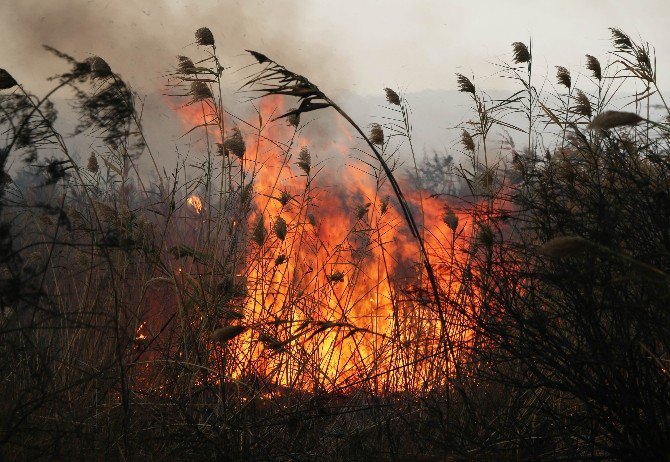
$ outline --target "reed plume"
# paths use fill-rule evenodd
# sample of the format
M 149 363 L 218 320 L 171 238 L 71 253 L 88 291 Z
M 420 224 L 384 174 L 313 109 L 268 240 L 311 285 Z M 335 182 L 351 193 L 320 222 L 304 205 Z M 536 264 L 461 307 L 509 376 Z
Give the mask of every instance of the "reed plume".
M 197 44 L 204 46 L 214 46 L 215 42 L 214 37 L 210 29 L 206 27 L 200 27 L 195 33 L 196 40 Z
M 629 36 L 619 29 L 617 28 L 609 28 L 612 36 L 612 41 L 614 45 L 619 51 L 628 52 L 633 51 L 634 47 L 633 43 Z
M 299 158 L 297 163 L 298 167 L 302 170 L 308 175 L 310 174 L 311 166 L 311 155 L 307 146 L 300 149 Z
M 275 220 L 275 225 L 274 227 L 275 233 L 278 238 L 283 241 L 286 238 L 287 234 L 287 224 L 285 220 L 281 217 L 278 217 L 276 221 Z
M 401 103 L 400 97 L 399 96 L 393 89 L 389 88 L 385 88 L 384 90 L 385 92 L 387 101 L 391 104 L 399 106 Z
M 475 143 L 473 138 L 467 130 L 463 129 L 461 135 L 461 142 L 466 150 L 470 151 L 470 152 L 474 153 L 476 148 Z
M 93 56 L 95 57 L 88 58 L 87 61 L 90 66 L 91 72 L 94 78 L 100 78 L 102 79 L 110 77 L 113 75 L 111 68 L 105 60 L 97 56 Z
M 564 86 L 569 89 L 571 88 L 571 77 L 570 73 L 568 69 L 562 66 L 556 66 L 557 72 L 556 76 L 558 83 Z
M 256 221 L 252 234 L 252 238 L 260 247 L 265 242 L 267 235 L 267 231 L 264 224 L 264 218 L 262 214 L 261 214 Z
M 196 67 L 192 60 L 188 57 L 181 55 L 177 57 L 178 61 L 177 71 L 182 74 L 189 75 L 187 74 L 192 74 L 196 73 L 195 67 Z
M 287 117 L 287 119 L 290 125 L 294 127 L 298 127 L 300 123 L 300 114 L 296 112 L 296 108 L 291 108 L 289 112 L 293 113 Z
M 454 232 L 456 231 L 458 226 L 459 220 L 455 213 L 450 209 L 444 214 L 443 218 L 443 222 Z
M 94 153 L 91 153 L 87 163 L 87 170 L 91 172 L 92 173 L 97 173 L 99 169 L 99 165 L 96 157 Z
M 575 105 L 572 110 L 577 114 L 585 116 L 590 118 L 592 115 L 592 107 L 589 99 L 583 91 L 577 90 L 575 98 Z
M 194 81 L 191 83 L 190 94 L 192 97 L 192 102 L 196 102 L 213 99 L 213 95 L 208 85 L 201 81 Z
M 513 50 L 513 62 L 517 64 L 530 62 L 531 55 L 527 47 L 524 43 L 520 42 L 515 42 L 512 44 Z
M 586 64 L 586 68 L 592 72 L 592 76 L 599 81 L 603 80 L 602 79 L 602 75 L 601 66 L 599 60 L 593 56 L 587 54 L 586 57 L 587 61 Z
M 370 136 L 370 140 L 373 144 L 380 145 L 380 146 L 384 144 L 384 135 L 383 128 L 379 124 L 375 123 L 371 125 Z
M 246 145 L 243 137 L 238 127 L 234 127 L 231 132 L 224 140 L 223 144 L 223 148 L 226 154 L 232 154 L 241 159 L 243 158 L 246 151 Z
M 593 119 L 589 125 L 590 130 L 606 130 L 623 126 L 633 126 L 645 120 L 645 119 L 635 113 L 609 110 L 611 111 L 605 111 L 599 114 Z
M 470 93 L 474 95 L 476 91 L 474 84 L 465 76 L 457 72 L 457 81 L 458 91 L 466 93 Z
M 561 258 L 573 256 L 584 252 L 594 245 L 587 240 L 578 236 L 561 236 L 552 239 L 538 248 L 538 253 L 555 258 Z

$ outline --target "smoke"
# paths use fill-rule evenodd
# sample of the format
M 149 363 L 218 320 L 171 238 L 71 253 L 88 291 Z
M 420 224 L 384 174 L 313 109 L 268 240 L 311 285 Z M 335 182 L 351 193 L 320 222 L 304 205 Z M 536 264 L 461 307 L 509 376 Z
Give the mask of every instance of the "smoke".
M 0 67 L 5 69 L 30 92 L 42 96 L 54 86 L 47 78 L 67 70 L 69 65 L 45 50 L 42 45 L 49 45 L 80 60 L 96 55 L 102 57 L 143 99 L 143 123 L 148 140 L 154 149 L 160 152 L 162 162 L 170 165 L 175 159 L 175 146 L 185 141 L 179 138 L 186 130 L 178 122 L 171 106 L 179 105 L 179 101 L 166 99 L 166 76 L 177 64 L 176 55 L 185 55 L 197 59 L 205 57 L 205 50 L 195 45 L 194 31 L 203 26 L 211 29 L 215 37 L 217 53 L 227 68 L 222 77 L 226 86 L 224 104 L 243 117 L 248 105 L 235 103 L 247 100 L 250 95 L 235 93 L 253 70 L 244 66 L 257 62 L 244 49 L 258 50 L 298 73 L 305 75 L 326 90 L 342 80 L 337 74 L 338 59 L 333 56 L 324 38 L 314 33 L 313 25 L 306 21 L 310 9 L 297 0 L 286 0 L 281 2 L 204 0 L 198 2 L 174 0 L 145 0 L 138 2 L 103 0 L 21 0 L 4 6 L 0 20 Z M 76 116 L 66 104 L 59 104 L 58 99 L 67 98 L 67 92 L 60 91 L 55 97 L 60 113 L 60 126 L 67 131 L 76 124 Z M 102 148 L 100 142 L 82 140 L 76 149 L 82 152 Z
M 0 62 L 14 77 L 33 91 L 42 91 L 48 88 L 45 78 L 64 69 L 64 64 L 41 49 L 44 43 L 81 59 L 94 55 L 100 55 L 138 91 L 148 93 L 161 90 L 161 78 L 175 63 L 175 55 L 195 53 L 193 32 L 200 27 L 209 27 L 215 35 L 218 50 L 232 71 L 253 60 L 244 53 L 244 49 L 257 49 L 298 72 L 308 75 L 316 82 L 328 85 L 334 73 L 329 66 L 336 66 L 336 61 L 325 52 L 327 45 L 319 42 L 319 37 L 310 37 L 303 23 L 306 7 L 296 0 L 278 2 L 216 1 L 189 2 L 153 0 L 138 2 L 118 2 L 107 0 L 70 0 L 46 2 L 39 0 L 23 0 L 3 9 L 3 17 L 0 21 Z M 246 74 L 238 72 L 233 78 L 241 82 Z

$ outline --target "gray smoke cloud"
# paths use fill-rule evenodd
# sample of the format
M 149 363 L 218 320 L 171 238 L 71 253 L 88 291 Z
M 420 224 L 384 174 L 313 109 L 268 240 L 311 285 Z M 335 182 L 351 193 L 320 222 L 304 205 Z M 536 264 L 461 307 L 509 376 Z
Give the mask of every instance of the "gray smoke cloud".
M 214 32 L 218 49 L 224 60 L 235 68 L 253 60 L 244 53 L 244 49 L 257 49 L 301 73 L 309 74 L 311 78 L 327 85 L 333 74 L 327 63 L 336 66 L 334 60 L 329 58 L 327 47 L 312 36 L 308 36 L 300 26 L 305 8 L 299 1 L 266 2 L 225 1 L 193 2 L 146 0 L 140 2 L 99 0 L 23 0 L 10 2 L 5 0 L 0 21 L 0 67 L 6 68 L 16 79 L 37 91 L 48 88 L 44 78 L 65 68 L 63 63 L 42 49 L 42 44 L 50 45 L 79 59 L 94 55 L 100 55 L 139 92 L 152 92 L 160 89 L 160 79 L 175 63 L 175 55 L 195 53 L 193 31 L 205 25 Z M 243 72 L 231 77 L 243 80 Z

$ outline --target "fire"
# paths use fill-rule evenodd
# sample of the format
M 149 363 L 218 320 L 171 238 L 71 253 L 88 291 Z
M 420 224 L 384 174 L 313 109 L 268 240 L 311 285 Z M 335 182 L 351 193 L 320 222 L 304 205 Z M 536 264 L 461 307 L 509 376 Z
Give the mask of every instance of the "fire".
M 144 323 L 143 321 L 138 327 L 135 334 L 135 342 L 138 344 L 145 342 L 148 338 L 147 330 L 145 321 Z
M 200 214 L 202 210 L 203 206 L 201 198 L 196 195 L 192 195 L 187 198 L 187 204 L 192 207 L 197 214 Z
M 432 303 L 429 290 L 417 244 L 407 229 L 402 214 L 388 200 L 391 191 L 377 180 L 378 172 L 363 169 L 359 162 L 346 160 L 353 137 L 341 124 L 336 137 L 346 140 L 326 147 L 331 151 L 316 158 L 324 145 L 297 132 L 292 149 L 285 149 L 275 141 L 291 138 L 293 130 L 282 120 L 267 125 L 262 137 L 255 133 L 245 134 L 246 154 L 238 169 L 242 168 L 247 178 L 253 179 L 253 206 L 249 221 L 249 233 L 261 222 L 267 237 L 249 247 L 244 268 L 236 277 L 245 282 L 246 294 L 235 320 L 222 320 L 221 324 L 238 322 L 250 328 L 222 345 L 214 343 L 213 362 L 234 355 L 238 362 L 229 376 L 238 379 L 248 373 L 251 366 L 259 374 L 272 377 L 278 385 L 303 388 L 324 387 L 335 389 L 354 387 L 368 380 L 375 392 L 421 388 L 426 381 L 437 377 L 454 365 L 438 364 L 438 358 L 449 363 L 443 352 L 445 335 L 470 335 L 462 332 L 446 332 Z M 464 258 L 455 247 L 456 233 L 445 220 L 445 202 L 405 187 L 405 193 L 416 210 L 422 210 L 426 246 L 439 273 L 440 290 L 448 294 L 459 293 L 458 278 L 451 274 L 454 262 Z M 260 115 L 277 114 L 286 109 L 281 99 L 267 98 L 261 101 Z M 467 214 L 457 212 L 460 239 L 467 239 L 470 234 Z M 182 114 L 185 124 L 192 126 L 204 116 L 191 108 Z M 192 194 L 186 201 L 199 214 L 202 209 L 202 199 Z M 305 158 L 300 148 L 312 150 L 311 171 Z M 242 228 L 242 223 L 231 219 L 231 228 Z

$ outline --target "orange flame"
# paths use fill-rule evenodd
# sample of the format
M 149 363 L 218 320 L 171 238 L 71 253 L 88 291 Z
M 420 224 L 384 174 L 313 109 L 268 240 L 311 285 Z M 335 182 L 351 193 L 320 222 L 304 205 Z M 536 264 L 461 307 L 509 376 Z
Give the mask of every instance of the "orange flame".
M 376 172 L 363 168 L 359 162 L 345 162 L 353 136 L 341 124 L 335 136 L 348 141 L 330 146 L 331 156 L 326 163 L 318 148 L 319 142 L 296 132 L 294 149 L 284 149 L 275 140 L 291 138 L 293 129 L 281 120 L 267 126 L 262 136 L 250 132 L 244 137 L 247 148 L 243 165 L 248 178 L 253 178 L 254 210 L 249 222 L 249 230 L 263 217 L 268 237 L 260 246 L 250 246 L 246 268 L 241 275 L 246 279 L 247 296 L 242 307 L 244 324 L 253 327 L 215 350 L 216 355 L 224 355 L 226 349 L 237 352 L 239 368 L 231 374 L 235 379 L 249 373 L 249 363 L 260 374 L 272 376 L 279 386 L 347 388 L 366 382 L 378 392 L 400 389 L 418 389 L 440 370 L 435 358 L 443 350 L 441 326 L 428 293 L 417 244 L 406 228 L 402 214 L 387 199 L 389 192 Z M 417 191 L 404 191 L 417 211 L 422 210 L 426 246 L 440 275 L 441 290 L 447 293 L 457 293 L 461 285 L 449 273 L 454 262 L 465 258 L 453 244 L 456 233 L 443 221 L 445 202 Z M 295 166 L 301 146 L 313 151 L 313 167 L 309 174 Z M 259 114 L 277 114 L 286 109 L 281 98 L 264 98 Z M 203 122 L 203 112 L 190 108 L 179 113 L 186 126 Z M 456 212 L 461 240 L 471 234 L 468 214 Z M 193 195 L 186 200 L 199 214 L 202 209 L 201 199 Z
M 194 211 L 198 214 L 202 213 L 203 204 L 202 206 L 202 201 L 199 196 L 195 195 L 192 195 L 187 198 L 187 204 L 192 207 Z

